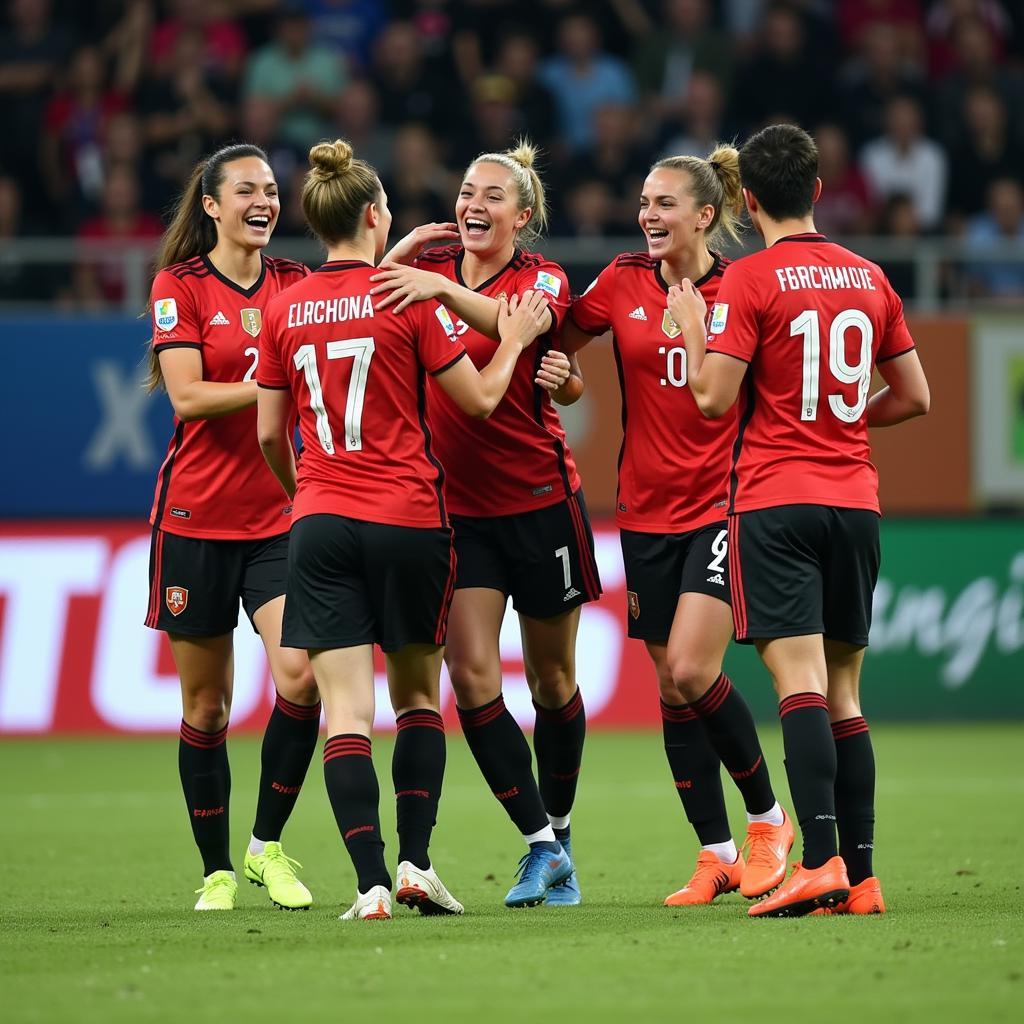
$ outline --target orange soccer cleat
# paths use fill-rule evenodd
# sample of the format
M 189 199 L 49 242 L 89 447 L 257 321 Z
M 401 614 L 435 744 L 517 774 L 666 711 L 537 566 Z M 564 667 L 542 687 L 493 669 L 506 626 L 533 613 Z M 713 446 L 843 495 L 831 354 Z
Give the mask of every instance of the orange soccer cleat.
M 831 908 L 820 908 L 814 911 L 812 915 L 839 915 L 843 914 L 860 915 L 881 914 L 887 912 L 878 878 L 871 876 L 850 887 L 849 896 Z
M 807 915 L 819 908 L 833 908 L 849 896 L 850 886 L 844 862 L 838 855 L 816 869 L 806 869 L 798 862 L 794 864 L 792 874 L 775 892 L 750 908 L 747 914 L 751 917 L 795 917 Z
M 742 851 L 746 854 L 746 867 L 743 872 L 740 884 L 740 894 L 749 899 L 758 898 L 770 892 L 782 883 L 785 877 L 787 858 L 794 841 L 794 830 L 789 816 L 783 809 L 783 822 L 778 826 L 765 822 L 750 822 Z
M 664 899 L 664 905 L 672 907 L 708 905 L 721 894 L 734 891 L 739 888 L 740 882 L 744 869 L 744 859 L 741 853 L 732 864 L 723 863 L 713 852 L 705 850 L 699 854 L 695 872 L 685 887 Z

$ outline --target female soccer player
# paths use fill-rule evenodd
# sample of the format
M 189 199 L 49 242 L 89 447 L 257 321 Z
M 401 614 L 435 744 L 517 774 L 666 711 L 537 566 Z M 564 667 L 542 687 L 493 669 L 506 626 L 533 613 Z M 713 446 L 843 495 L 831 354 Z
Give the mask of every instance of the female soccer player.
M 589 522 L 576 468 L 549 393 L 568 376 L 567 359 L 538 345 L 534 359 L 520 361 L 504 402 L 485 423 L 465 416 L 436 386 L 428 390 L 429 421 L 446 474 L 446 493 L 452 515 L 458 564 L 446 659 L 465 735 L 485 780 L 529 845 L 505 904 L 511 907 L 581 902 L 569 847 L 569 827 L 585 736 L 585 713 L 575 674 L 575 643 L 581 604 L 599 597 L 600 586 Z M 546 223 L 543 184 L 533 167 L 535 150 L 525 141 L 512 151 L 482 154 L 468 167 L 456 202 L 455 221 L 462 243 L 418 253 L 428 229 L 407 236 L 384 263 L 375 292 L 390 292 L 378 305 L 402 309 L 416 299 L 439 299 L 459 317 L 453 329 L 478 366 L 493 353 L 501 300 L 532 289 L 546 293 L 545 336 L 558 329 L 569 303 L 569 284 L 561 267 L 524 249 L 540 235 Z M 503 701 L 499 633 L 509 595 L 519 615 L 526 675 L 537 711 L 534 740 L 540 786 L 533 777 L 529 745 Z
M 736 237 L 735 223 L 742 203 L 736 149 L 719 145 L 707 160 L 673 156 L 655 163 L 643 186 L 638 217 L 648 251 L 618 256 L 573 305 L 561 339 L 570 353 L 611 329 L 622 389 L 624 439 L 620 455 L 617 512 L 628 590 L 629 636 L 644 640 L 658 676 L 666 754 L 683 807 L 702 844 L 695 872 L 685 887 L 665 899 L 668 906 L 706 904 L 737 887 L 747 897 L 759 896 L 780 883 L 794 832 L 775 798 L 750 711 L 721 668 L 732 633 L 725 511 L 729 454 L 736 432 L 735 413 L 712 423 L 703 417 L 687 387 L 687 362 L 679 327 L 667 308 L 669 285 L 687 278 L 713 303 L 726 261 L 707 245 L 721 231 Z M 746 862 L 732 840 L 721 784 L 720 764 L 724 764 L 743 795 L 748 819 Z
M 374 712 L 373 643 L 383 648 L 398 731 L 392 767 L 399 839 L 397 900 L 427 913 L 463 913 L 430 864 L 428 846 L 437 811 L 445 763 L 444 729 L 439 710 L 439 678 L 455 565 L 442 471 L 424 415 L 426 377 L 467 417 L 487 418 L 505 394 L 521 351 L 539 335 L 547 321 L 547 294 L 534 290 L 500 303 L 496 324 L 501 340 L 480 372 L 473 367 L 447 310 L 435 302 L 418 303 L 401 312 L 375 309 L 370 278 L 386 244 L 392 216 L 374 168 L 353 157 L 350 145 L 340 140 L 313 147 L 301 201 L 308 222 L 327 249 L 328 261 L 311 277 L 288 290 L 269 306 L 258 372 L 258 431 L 267 461 L 295 503 L 283 642 L 307 649 L 325 706 L 329 734 L 324 753 L 325 780 L 337 823 L 357 873 L 357 898 L 343 920 L 391 917 L 391 881 L 384 860 L 370 738 Z M 304 449 L 298 474 L 288 434 L 297 407 Z
M 316 744 L 321 706 L 306 655 L 280 647 L 290 510 L 272 473 L 266 467 L 256 440 L 256 366 L 264 306 L 271 296 L 308 274 L 304 265 L 263 256 L 281 209 L 277 186 L 263 150 L 243 143 L 221 149 L 196 166 L 164 238 L 151 293 L 152 326 L 150 389 L 164 385 L 175 411 L 174 432 L 159 473 L 151 517 L 150 594 L 146 625 L 166 631 L 180 678 L 183 708 L 179 748 L 179 770 L 193 832 L 203 860 L 205 878 L 196 910 L 230 910 L 235 906 L 237 886 L 230 856 L 228 811 L 230 779 L 226 740 L 233 681 L 232 632 L 237 623 L 239 599 L 264 644 L 277 691 L 276 705 L 265 732 L 256 818 L 243 866 L 247 879 L 266 888 L 273 903 L 288 909 L 308 908 L 313 898 L 295 875 L 297 864 L 283 853 L 279 837 L 296 801 Z

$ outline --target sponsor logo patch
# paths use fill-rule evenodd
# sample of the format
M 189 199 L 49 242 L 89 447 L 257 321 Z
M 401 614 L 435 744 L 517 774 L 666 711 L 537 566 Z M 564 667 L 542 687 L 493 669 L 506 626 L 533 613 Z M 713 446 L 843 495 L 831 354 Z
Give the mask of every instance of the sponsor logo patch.
M 175 298 L 166 298 L 156 300 L 153 307 L 155 324 L 158 329 L 165 332 L 170 331 L 178 324 L 178 315 Z
M 168 586 L 165 592 L 165 600 L 168 610 L 176 617 L 180 615 L 187 607 L 189 590 L 186 588 L 175 586 Z
M 191 515 L 190 510 L 183 509 L 175 507 L 170 507 L 170 516 L 181 519 L 190 519 Z
M 556 276 L 547 272 L 539 271 L 534 285 L 534 289 L 543 291 L 554 297 L 558 297 L 561 289 L 561 280 Z
M 533 488 L 531 492 L 533 496 L 539 496 L 544 494 L 549 493 L 553 490 L 553 485 L 549 485 Z
M 570 587 L 566 592 L 563 598 L 563 602 L 566 602 L 576 597 L 580 596 L 580 592 L 574 587 Z
M 679 337 L 681 333 L 681 329 L 672 317 L 668 309 L 666 309 L 663 314 L 662 327 L 663 333 L 672 340 Z
M 648 318 L 645 311 L 642 306 L 638 306 L 628 314 L 628 317 L 635 320 L 647 322 Z
M 239 311 L 241 325 L 244 330 L 253 337 L 257 337 L 260 333 L 262 326 L 262 313 L 260 309 L 256 308 L 244 308 Z
M 228 325 L 231 323 L 221 310 L 218 310 L 217 312 L 209 322 L 209 326 L 221 326 Z
M 715 574 L 707 578 L 706 582 L 710 583 L 714 583 L 724 587 L 725 581 L 720 572 Z
M 638 619 L 640 612 L 639 602 L 637 593 L 632 591 L 627 591 L 627 597 L 629 614 L 634 620 Z
M 724 332 L 727 320 L 729 307 L 729 303 L 715 303 L 713 307 L 709 324 L 709 330 L 711 334 L 720 334 Z

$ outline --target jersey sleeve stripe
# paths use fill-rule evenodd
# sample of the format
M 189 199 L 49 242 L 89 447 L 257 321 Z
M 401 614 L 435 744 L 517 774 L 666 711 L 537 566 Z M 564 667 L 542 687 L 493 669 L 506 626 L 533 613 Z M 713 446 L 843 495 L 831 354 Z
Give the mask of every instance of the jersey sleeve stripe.
M 273 385 L 257 381 L 257 387 L 261 389 L 270 390 L 287 391 L 291 389 L 289 384 L 279 385 Z
M 897 358 L 910 352 L 915 351 L 917 345 L 912 345 L 895 353 L 890 354 L 876 360 L 876 365 L 887 362 L 893 359 Z
M 431 375 L 435 377 L 445 372 L 457 363 L 468 353 L 464 350 L 447 363 L 437 369 L 430 371 Z
M 158 352 L 166 350 L 184 348 L 201 350 L 202 344 L 198 342 L 178 341 L 171 342 L 155 343 L 153 346 L 154 351 Z

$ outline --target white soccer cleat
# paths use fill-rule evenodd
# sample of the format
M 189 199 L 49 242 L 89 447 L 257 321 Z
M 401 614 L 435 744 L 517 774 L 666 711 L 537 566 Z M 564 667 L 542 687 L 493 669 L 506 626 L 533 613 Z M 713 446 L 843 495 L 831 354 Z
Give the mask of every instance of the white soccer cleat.
M 399 904 L 418 909 L 423 915 L 460 915 L 464 913 L 464 906 L 451 895 L 432 867 L 423 870 L 406 861 L 398 865 L 396 899 Z
M 357 899 L 350 909 L 340 916 L 340 920 L 386 920 L 391 919 L 392 900 L 389 890 L 381 885 L 376 885 L 364 894 L 357 892 Z

